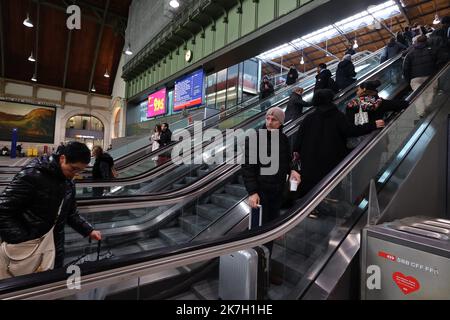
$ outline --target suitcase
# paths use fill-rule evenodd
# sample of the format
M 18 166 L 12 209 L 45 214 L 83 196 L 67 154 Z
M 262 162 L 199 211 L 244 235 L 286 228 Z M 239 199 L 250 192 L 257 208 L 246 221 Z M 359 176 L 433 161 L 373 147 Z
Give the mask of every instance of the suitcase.
M 223 300 L 261 300 L 265 299 L 267 294 L 269 281 L 269 264 L 270 254 L 268 249 L 264 246 L 259 246 L 254 248 L 239 251 L 226 255 L 220 257 L 219 270 L 219 298 Z

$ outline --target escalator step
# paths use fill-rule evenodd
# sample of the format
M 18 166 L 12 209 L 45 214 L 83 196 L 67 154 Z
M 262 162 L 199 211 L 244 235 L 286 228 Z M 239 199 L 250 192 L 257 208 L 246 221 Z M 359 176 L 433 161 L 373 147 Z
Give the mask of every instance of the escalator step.
M 242 198 L 247 196 L 248 194 L 246 189 L 245 186 L 244 186 L 240 184 L 229 184 L 225 186 L 225 189 L 226 193 L 230 194 L 237 197 L 241 197 Z
M 167 243 L 162 240 L 163 239 L 157 238 L 151 238 L 153 239 L 142 240 L 137 242 L 137 245 L 142 248 L 143 251 L 148 251 L 157 249 L 162 248 L 167 246 Z
M 212 204 L 204 204 L 200 205 L 197 205 L 196 210 L 197 215 L 209 220 L 212 222 L 223 216 L 223 215 L 226 211 L 227 210 L 223 208 Z
M 181 229 L 181 228 L 177 227 L 175 228 L 171 228 L 159 230 L 159 234 L 161 238 L 165 241 L 167 241 L 169 245 L 174 245 L 187 243 L 192 237 L 191 235 L 185 232 Z
M 179 221 L 182 229 L 187 232 L 193 236 L 197 235 L 200 232 L 207 228 L 211 221 L 203 218 L 200 216 L 194 215 L 190 216 L 179 217 Z
M 307 257 L 300 254 L 284 248 L 274 243 L 271 262 L 272 266 L 272 272 L 274 272 L 282 278 L 291 283 L 298 283 L 304 274 L 312 264 L 315 261 L 311 261 L 312 257 Z
M 235 205 L 240 202 L 241 198 L 233 196 L 229 194 L 213 194 L 211 197 L 211 201 L 212 203 L 217 205 L 226 209 L 229 209 Z
M 185 181 L 187 185 L 189 185 L 193 183 L 198 180 L 198 177 L 194 177 L 188 176 L 186 178 L 185 176 Z
M 196 296 L 198 299 L 203 300 L 218 300 L 219 298 L 218 294 L 219 288 L 219 281 L 215 279 L 216 280 L 205 280 L 200 282 L 196 284 L 192 287 L 192 291 Z
M 304 256 L 309 257 L 314 251 L 319 250 L 324 250 L 328 245 L 328 237 L 319 234 L 296 233 L 290 232 L 284 236 L 282 240 L 276 240 L 275 243 L 280 246 L 300 254 Z
M 176 183 L 172 185 L 172 188 L 173 190 L 180 189 L 186 186 L 186 184 L 184 183 Z

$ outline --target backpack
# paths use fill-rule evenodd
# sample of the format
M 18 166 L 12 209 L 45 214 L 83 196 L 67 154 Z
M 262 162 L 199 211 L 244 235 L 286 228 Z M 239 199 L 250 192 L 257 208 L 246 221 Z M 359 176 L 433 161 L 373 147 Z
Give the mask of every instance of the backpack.
M 330 77 L 328 83 L 328 89 L 330 89 L 335 93 L 339 92 L 339 89 L 335 81 L 332 77 Z

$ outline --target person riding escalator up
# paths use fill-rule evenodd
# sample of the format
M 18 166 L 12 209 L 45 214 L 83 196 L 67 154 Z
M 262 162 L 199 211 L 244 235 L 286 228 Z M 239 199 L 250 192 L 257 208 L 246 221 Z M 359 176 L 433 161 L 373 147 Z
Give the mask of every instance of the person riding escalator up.
M 100 146 L 95 146 L 92 152 L 92 156 L 95 157 L 95 162 L 92 171 L 93 176 L 93 180 L 111 180 L 114 176 L 114 161 L 112 157 L 108 153 L 104 152 Z M 101 197 L 106 188 L 102 187 L 93 187 L 93 197 Z

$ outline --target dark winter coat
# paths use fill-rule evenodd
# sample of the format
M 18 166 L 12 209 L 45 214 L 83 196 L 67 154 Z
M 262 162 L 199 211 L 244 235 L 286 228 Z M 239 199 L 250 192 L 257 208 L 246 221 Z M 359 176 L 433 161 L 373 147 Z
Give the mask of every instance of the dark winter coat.
M 397 41 L 395 42 L 391 42 L 386 46 L 380 59 L 380 63 L 382 63 L 391 59 L 407 48 L 405 45 Z
M 270 81 L 266 82 L 263 81 L 261 84 L 260 89 L 260 99 L 264 99 L 270 96 L 274 93 L 274 87 L 272 83 Z
M 346 115 L 350 123 L 355 123 L 355 116 L 359 111 L 360 105 L 363 112 L 367 112 L 368 114 L 369 122 L 373 122 L 377 120 L 382 120 L 386 112 L 397 112 L 404 109 L 408 106 L 408 102 L 401 100 L 386 100 L 379 97 L 377 92 L 368 92 L 363 96 L 359 97 L 352 100 L 347 104 L 346 111 Z
M 333 84 L 334 84 L 334 80 L 332 79 L 332 75 L 330 70 L 326 69 L 320 72 L 316 77 L 316 82 L 314 90 L 315 91 L 323 89 L 330 89 L 334 91 L 336 90 L 336 89 Z
M 102 155 L 96 158 L 92 171 L 94 180 L 112 179 L 113 177 L 112 173 L 112 169 L 114 166 L 114 161 L 112 157 L 107 153 L 103 153 Z
M 336 73 L 336 84 L 338 89 L 341 90 L 347 87 L 352 84 L 355 80 L 356 74 L 354 65 L 351 61 L 347 60 L 342 60 L 338 65 Z
M 288 85 L 292 85 L 292 84 L 296 83 L 297 80 L 299 76 L 298 72 L 295 68 L 291 68 L 288 73 L 287 76 L 286 84 Z
M 303 100 L 302 96 L 294 92 L 293 92 L 290 97 L 285 113 L 285 123 L 289 121 L 290 120 L 294 120 L 298 118 L 302 115 L 303 111 L 303 108 L 308 107 L 311 105 L 311 104 Z
M 436 70 L 436 52 L 433 48 L 429 47 L 425 44 L 419 44 L 414 47 L 406 56 L 403 65 L 403 74 L 405 78 L 408 82 L 415 78 L 424 77 L 428 77 L 432 75 Z
M 164 147 L 168 145 L 172 142 L 172 133 L 170 129 L 166 129 L 166 131 L 162 131 L 160 137 L 160 139 L 156 141 L 159 143 L 160 147 Z
M 303 121 L 297 134 L 293 151 L 299 153 L 301 164 L 301 182 L 299 192 L 302 197 L 308 192 L 343 160 L 349 151 L 347 147 L 347 138 L 359 136 L 367 134 L 377 128 L 374 122 L 360 126 L 356 126 L 349 122 L 344 114 L 337 109 L 336 105 L 332 104 L 326 105 L 316 105 L 316 110 Z
M 66 223 L 79 233 L 86 237 L 93 231 L 93 227 L 80 216 L 77 209 L 75 198 L 75 187 L 73 182 L 64 176 L 56 159 L 51 158 L 50 162 L 40 159 L 34 160 L 15 176 L 13 180 L 0 196 L 0 236 L 3 241 L 12 244 L 16 244 L 42 237 L 52 228 L 57 218 L 54 230 L 54 237 L 56 252 L 55 267 L 62 267 L 64 255 L 64 227 Z M 59 217 L 57 219 L 58 209 L 64 200 Z
M 450 59 L 450 28 L 446 27 L 441 28 L 436 30 L 431 34 L 430 39 L 430 44 L 432 48 L 436 51 L 437 59 L 436 65 L 439 69 L 443 67 Z
M 270 163 L 266 165 L 262 164 L 259 157 L 259 133 L 257 134 L 258 140 L 257 148 L 258 154 L 257 164 L 250 164 L 249 140 L 246 141 L 245 164 L 242 165 L 242 173 L 246 189 L 249 195 L 252 195 L 258 193 L 262 190 L 270 190 L 281 191 L 286 182 L 287 176 L 290 172 L 291 156 L 289 141 L 286 135 L 282 131 L 282 127 L 279 130 L 279 169 L 277 173 L 273 175 L 261 175 L 261 168 L 270 167 Z M 267 144 L 267 155 L 271 156 L 271 139 L 272 135 L 270 131 L 268 131 Z M 267 130 L 265 124 L 261 129 Z

